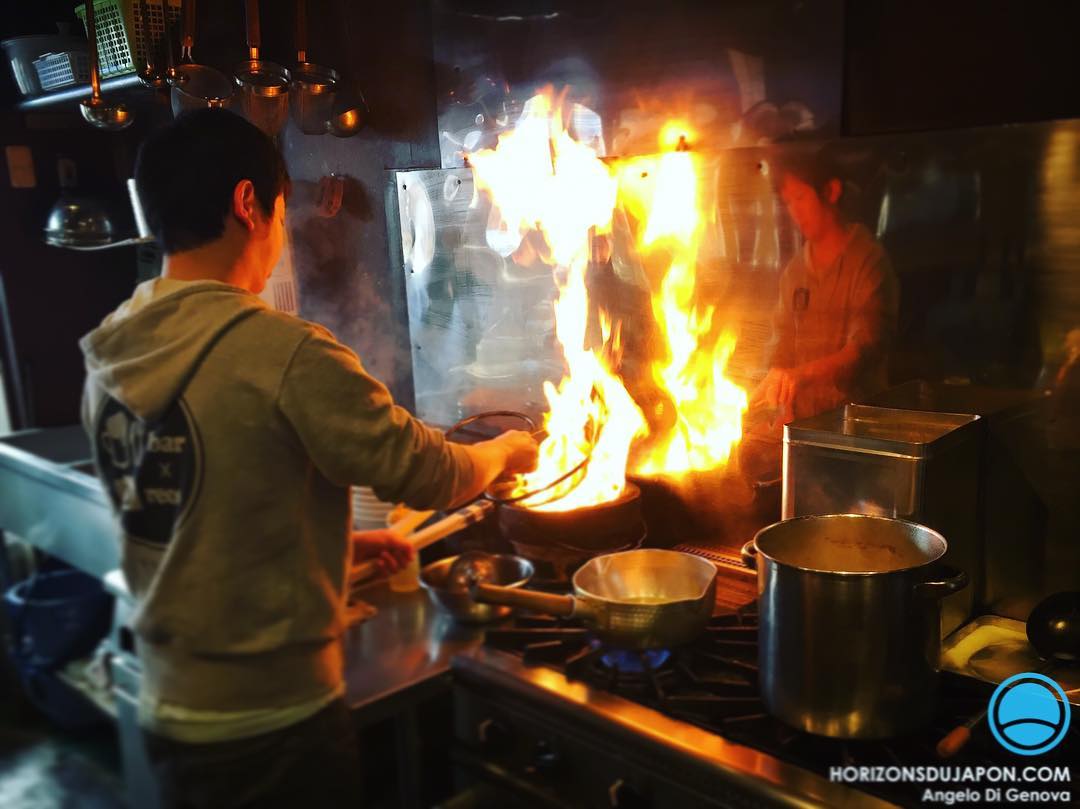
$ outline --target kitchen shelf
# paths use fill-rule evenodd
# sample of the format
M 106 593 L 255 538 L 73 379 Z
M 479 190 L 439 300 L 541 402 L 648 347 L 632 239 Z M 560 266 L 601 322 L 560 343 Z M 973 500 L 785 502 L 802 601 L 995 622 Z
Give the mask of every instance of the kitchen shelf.
M 89 84 L 78 84 L 21 101 L 16 105 L 19 110 L 27 111 L 48 109 L 78 101 L 91 95 L 91 88 Z M 101 93 L 106 96 L 112 93 L 143 87 L 141 80 L 137 74 L 134 73 L 112 78 L 101 81 Z

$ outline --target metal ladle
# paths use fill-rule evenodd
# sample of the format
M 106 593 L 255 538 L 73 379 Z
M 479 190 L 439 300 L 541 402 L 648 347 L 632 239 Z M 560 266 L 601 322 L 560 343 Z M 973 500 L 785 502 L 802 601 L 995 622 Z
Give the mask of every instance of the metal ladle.
M 93 0 L 88 0 L 86 4 L 86 20 L 89 42 L 90 79 L 92 92 L 91 97 L 80 102 L 80 110 L 83 118 L 94 127 L 108 131 L 118 131 L 126 128 L 134 122 L 134 115 L 123 103 L 109 104 L 102 98 L 100 85 L 98 44 Z
M 1057 593 L 1046 598 L 1037 604 L 1029 616 L 1026 626 L 1029 641 L 1042 658 L 1053 662 L 1069 665 L 1080 663 L 1080 591 Z
M 343 138 L 352 136 L 365 126 L 368 120 L 370 111 L 362 93 L 357 93 L 357 97 L 353 98 L 349 92 L 338 92 L 334 103 L 333 112 L 327 124 L 328 130 L 332 135 Z

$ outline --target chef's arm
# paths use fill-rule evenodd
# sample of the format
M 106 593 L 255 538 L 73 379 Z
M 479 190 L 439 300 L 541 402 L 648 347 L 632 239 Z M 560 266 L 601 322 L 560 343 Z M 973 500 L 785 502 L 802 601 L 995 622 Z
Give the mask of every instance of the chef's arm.
M 865 355 L 864 347 L 854 341 L 849 341 L 838 351 L 813 361 L 808 362 L 793 370 L 801 377 L 803 382 L 830 384 L 839 388 L 845 386 L 850 379 L 854 376 Z
M 466 447 L 473 464 L 473 481 L 466 493 L 457 499 L 451 506 L 460 505 L 478 496 L 500 477 L 532 471 L 536 467 L 538 445 L 529 433 L 521 431 L 509 431 L 489 440 Z
M 464 502 L 481 493 L 490 483 L 504 473 L 526 468 L 535 462 L 535 445 L 527 435 L 512 433 L 471 447 L 448 441 L 440 431 L 427 426 L 394 403 L 385 386 L 365 372 L 355 354 L 321 330 L 306 337 L 297 348 L 281 379 L 277 400 L 280 411 L 291 425 L 319 472 L 340 486 L 357 485 L 371 486 L 382 501 L 401 502 L 416 509 L 442 509 Z

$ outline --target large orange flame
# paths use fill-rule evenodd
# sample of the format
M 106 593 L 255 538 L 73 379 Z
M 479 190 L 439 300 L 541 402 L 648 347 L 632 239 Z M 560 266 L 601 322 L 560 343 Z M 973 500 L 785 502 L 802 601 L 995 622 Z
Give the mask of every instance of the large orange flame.
M 575 141 L 566 131 L 549 93 L 532 98 L 515 130 L 500 138 L 497 148 L 469 155 L 478 189 L 489 192 L 506 228 L 516 228 L 521 238 L 538 229 L 551 253 L 544 258 L 556 266 L 557 298 L 555 305 L 556 332 L 568 371 L 557 388 L 549 382 L 544 385 L 549 410 L 545 418 L 546 439 L 541 443 L 538 469 L 519 480 L 513 494 L 521 495 L 555 481 L 588 459 L 583 469 L 557 486 L 523 503 L 538 509 L 562 511 L 609 501 L 622 495 L 631 442 L 644 428 L 643 415 L 611 368 L 617 335 L 605 327 L 605 349 L 586 348 L 589 302 L 585 281 L 591 234 L 609 232 L 618 184 L 607 167 L 589 147 Z
M 590 308 L 585 279 L 593 237 L 610 232 L 615 207 L 623 206 L 639 224 L 637 246 L 641 255 L 670 261 L 651 305 L 665 343 L 651 370 L 654 380 L 668 395 L 677 412 L 673 429 L 652 441 L 634 470 L 645 475 L 678 475 L 723 466 L 740 437 L 746 394 L 723 375 L 736 341 L 732 333 L 715 334 L 713 307 L 695 303 L 697 252 L 701 234 L 698 157 L 686 149 L 692 136 L 676 121 L 661 131 L 661 155 L 604 163 L 592 149 L 569 136 L 559 111 L 562 102 L 549 91 L 530 99 L 515 130 L 501 137 L 496 148 L 469 154 L 477 189 L 490 194 L 505 244 L 516 244 L 533 232 L 542 234 L 545 250 L 541 257 L 554 266 L 558 295 L 555 305 L 556 332 L 568 370 L 559 384 L 545 383 L 548 410 L 538 469 L 518 480 L 513 494 L 524 494 L 562 477 L 588 459 L 586 466 L 556 487 L 523 503 L 536 509 L 562 511 L 610 501 L 623 494 L 632 443 L 648 433 L 642 413 L 613 368 L 619 351 L 619 324 L 603 323 L 603 345 L 589 347 L 586 334 Z
M 660 255 L 670 262 L 658 293 L 651 296 L 654 316 L 666 343 L 666 355 L 652 365 L 653 380 L 669 395 L 676 412 L 674 426 L 650 447 L 638 461 L 634 472 L 647 476 L 680 476 L 689 472 L 710 470 L 726 464 L 742 433 L 742 415 L 747 407 L 747 394 L 724 375 L 735 346 L 735 334 L 726 330 L 717 335 L 714 329 L 715 306 L 699 306 L 695 300 L 697 259 L 702 229 L 701 203 L 699 199 L 699 157 L 688 149 L 693 135 L 677 121 L 661 130 L 660 144 L 676 150 L 624 161 L 620 171 L 620 200 L 637 218 L 645 220 L 636 244 L 643 258 Z

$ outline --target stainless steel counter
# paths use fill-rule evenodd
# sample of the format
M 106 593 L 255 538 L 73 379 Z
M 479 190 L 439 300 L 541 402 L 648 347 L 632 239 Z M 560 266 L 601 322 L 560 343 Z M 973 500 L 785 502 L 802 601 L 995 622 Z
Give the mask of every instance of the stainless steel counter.
M 375 616 L 349 629 L 346 636 L 346 700 L 355 711 L 384 713 L 391 711 L 397 697 L 412 699 L 421 697 L 421 688 L 448 687 L 451 657 L 478 648 L 483 639 L 483 628 L 461 625 L 430 602 L 424 590 L 406 593 L 393 592 L 383 580 L 360 590 L 358 595 L 379 610 Z
M 460 625 L 430 602 L 424 589 L 405 593 L 393 592 L 384 580 L 358 590 L 358 596 L 379 610 L 373 617 L 350 628 L 346 635 L 346 699 L 357 727 L 365 727 L 391 719 L 396 752 L 397 805 L 405 809 L 420 809 L 431 804 L 424 796 L 424 780 L 431 775 L 425 767 L 424 739 L 426 735 L 421 717 L 421 706 L 430 699 L 450 699 L 451 680 L 450 665 L 452 657 L 479 649 L 484 635 L 483 628 Z M 430 759 L 430 766 L 445 766 L 445 750 L 437 744 L 437 759 Z

